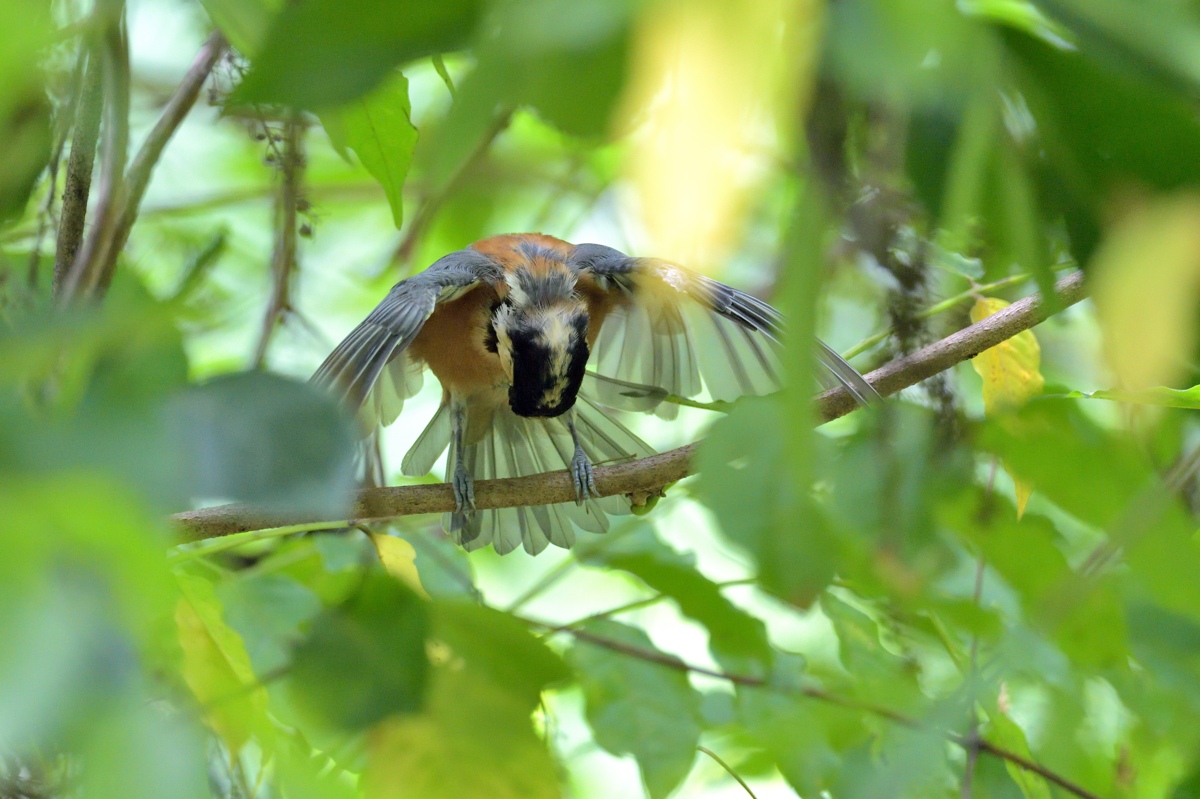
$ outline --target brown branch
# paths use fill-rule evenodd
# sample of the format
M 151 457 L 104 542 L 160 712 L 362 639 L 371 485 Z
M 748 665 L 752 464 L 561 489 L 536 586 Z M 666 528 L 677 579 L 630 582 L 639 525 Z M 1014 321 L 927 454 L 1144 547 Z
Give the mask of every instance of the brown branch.
M 679 671 L 701 674 L 738 685 L 801 695 L 808 698 L 876 716 L 910 729 L 933 732 L 968 751 L 982 752 L 1006 761 L 1037 775 L 1082 799 L 1101 799 L 1097 795 L 1031 759 L 1005 749 L 977 736 L 966 736 L 950 731 L 931 728 L 913 717 L 889 708 L 837 695 L 813 686 L 791 686 L 778 684 L 757 676 L 723 672 L 687 663 L 671 655 L 655 650 L 647 649 L 571 627 L 558 627 L 526 619 L 529 624 L 556 632 L 566 632 L 578 640 L 635 658 Z
M 86 56 L 87 62 L 74 114 L 74 126 L 63 193 L 63 204 L 57 238 L 53 278 L 53 295 L 59 296 L 69 269 L 74 262 L 82 242 L 92 179 L 103 102 L 101 56 L 97 50 L 92 49 Z
M 996 314 L 870 373 L 866 378 L 883 396 L 893 394 L 971 357 L 1043 321 L 1049 315 L 1040 297 L 1035 295 L 1016 302 Z M 690 474 L 696 443 L 630 463 L 598 466 L 594 475 L 600 496 L 627 494 L 647 496 Z M 456 504 L 449 484 L 370 488 L 358 493 L 349 512 L 350 520 L 331 521 L 331 526 L 341 526 L 358 521 L 452 511 Z M 478 510 L 574 501 L 573 482 L 565 470 L 522 477 L 475 481 L 475 499 Z M 177 514 L 173 518 L 185 540 L 194 541 L 266 528 L 323 521 L 298 515 L 266 516 L 246 506 L 234 504 Z M 817 416 L 822 423 L 843 416 L 858 407 L 846 391 L 839 388 L 824 392 L 816 398 Z M 1082 272 L 1061 279 L 1056 286 L 1056 307 L 1062 309 L 1079 302 L 1085 295 Z
M 276 238 L 272 256 L 272 290 L 252 362 L 253 368 L 257 369 L 263 366 L 271 339 L 279 322 L 290 306 L 290 285 L 297 261 L 298 223 L 300 192 L 304 169 L 303 134 L 299 112 L 294 112 L 284 124 L 283 146 L 278 158 L 281 178 L 275 205 Z

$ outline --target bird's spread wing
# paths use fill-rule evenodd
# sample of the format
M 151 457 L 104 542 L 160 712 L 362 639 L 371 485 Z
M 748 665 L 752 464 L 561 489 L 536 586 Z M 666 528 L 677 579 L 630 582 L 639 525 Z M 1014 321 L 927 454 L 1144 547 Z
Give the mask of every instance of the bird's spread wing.
M 673 404 L 660 402 L 666 394 L 730 402 L 742 396 L 768 394 L 780 388 L 781 369 L 777 350 L 783 325 L 781 314 L 763 301 L 680 266 L 656 259 L 632 258 L 604 245 L 585 244 L 575 247 L 567 262 L 579 275 L 590 275 L 604 293 L 617 301 L 604 319 L 588 365 L 598 398 L 610 406 L 632 410 L 652 410 L 668 418 L 676 410 Z M 831 380 L 845 387 L 863 404 L 879 396 L 854 368 L 818 341 L 818 356 Z
M 331 352 L 312 377 L 312 382 L 327 387 L 352 410 L 360 410 L 370 423 L 390 424 L 398 415 L 405 399 L 413 395 L 421 386 L 421 369 L 409 362 L 404 353 L 439 303 L 452 301 L 484 283 L 493 284 L 502 279 L 498 264 L 487 256 L 473 250 L 462 250 L 443 257 L 421 273 L 397 283 L 375 309 Z

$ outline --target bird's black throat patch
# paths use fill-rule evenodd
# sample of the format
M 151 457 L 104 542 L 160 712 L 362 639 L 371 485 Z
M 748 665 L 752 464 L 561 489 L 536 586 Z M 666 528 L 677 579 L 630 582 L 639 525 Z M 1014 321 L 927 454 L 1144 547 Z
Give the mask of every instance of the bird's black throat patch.
M 509 404 L 515 414 L 525 417 L 556 417 L 568 411 L 574 406 L 587 364 L 588 350 L 584 335 L 572 335 L 565 359 L 558 359 L 539 337 L 524 330 L 510 330 L 513 356 L 513 382 L 509 389 Z M 562 369 L 555 368 L 556 360 L 560 362 Z

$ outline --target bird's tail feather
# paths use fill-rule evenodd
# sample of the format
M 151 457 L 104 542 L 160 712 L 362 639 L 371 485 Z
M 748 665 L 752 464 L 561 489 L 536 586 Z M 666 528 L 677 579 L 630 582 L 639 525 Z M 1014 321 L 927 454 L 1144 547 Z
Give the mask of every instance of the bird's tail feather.
M 629 499 L 619 495 L 600 499 L 590 498 L 580 507 L 573 502 L 539 506 L 481 510 L 471 514 L 445 514 L 444 525 L 455 541 L 471 551 L 492 544 L 498 554 L 506 554 L 521 546 L 530 554 L 540 553 L 549 543 L 567 549 L 575 543 L 575 527 L 594 533 L 604 533 L 609 529 L 608 515 L 629 513 Z M 524 476 L 569 468 L 575 448 L 564 417 L 541 419 L 519 417 L 506 406 L 496 411 L 490 427 L 481 440 L 465 448 L 464 464 L 475 479 L 485 479 Z M 575 425 L 585 452 L 594 465 L 631 460 L 653 454 L 653 449 L 581 392 L 575 406 Z M 456 466 L 453 450 L 447 466 L 447 480 Z

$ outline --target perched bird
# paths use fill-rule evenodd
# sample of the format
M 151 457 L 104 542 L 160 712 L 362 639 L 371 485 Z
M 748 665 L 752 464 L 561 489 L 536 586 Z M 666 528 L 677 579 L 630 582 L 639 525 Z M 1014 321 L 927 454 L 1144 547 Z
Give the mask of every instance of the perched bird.
M 425 475 L 449 446 L 447 478 L 453 487 L 458 509 L 446 517 L 446 528 L 456 542 L 471 550 L 491 544 L 502 555 L 521 545 L 535 555 L 549 543 L 569 548 L 576 538 L 572 523 L 595 533 L 608 530 L 608 514 L 630 512 L 625 496 L 597 497 L 592 464 L 626 461 L 654 454 L 651 448 L 604 409 L 643 411 L 671 419 L 677 408 L 667 395 L 730 401 L 742 396 L 767 394 L 779 388 L 778 338 L 783 320 L 770 304 L 662 259 L 635 258 L 600 244 L 573 245 L 541 233 L 493 236 L 439 259 L 426 270 L 396 284 L 378 306 L 329 355 L 312 380 L 331 389 L 373 429 L 396 421 L 405 400 L 419 391 L 425 366 L 435 374 L 444 390 L 441 406 L 403 459 L 403 474 Z M 473 479 L 535 474 L 565 468 L 572 474 L 578 503 L 474 511 Z M 818 341 L 818 353 L 830 383 L 843 385 L 863 404 L 879 397 L 872 387 L 836 353 Z

